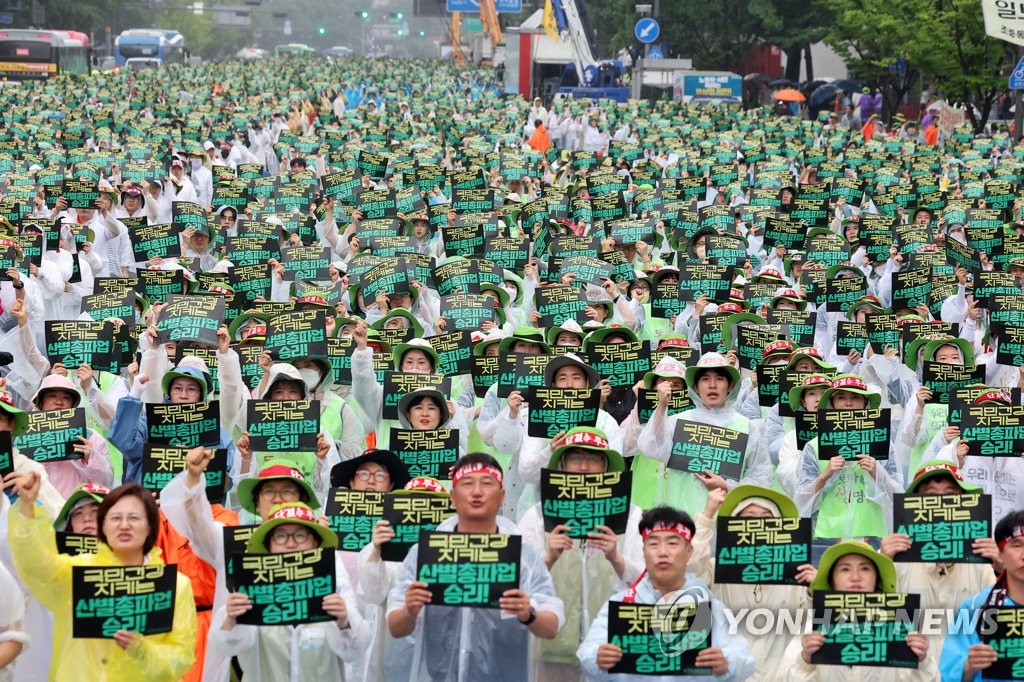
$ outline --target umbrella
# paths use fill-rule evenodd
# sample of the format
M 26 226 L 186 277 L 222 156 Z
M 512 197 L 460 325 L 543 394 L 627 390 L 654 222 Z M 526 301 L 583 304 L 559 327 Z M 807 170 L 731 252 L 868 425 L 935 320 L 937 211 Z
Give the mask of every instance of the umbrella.
M 804 102 L 806 99 L 804 95 L 798 90 L 791 88 L 779 90 L 772 94 L 772 97 L 777 100 L 792 102 Z
M 813 109 L 820 108 L 830 102 L 833 98 L 838 88 L 835 83 L 828 83 L 816 88 L 810 95 L 808 102 L 809 108 Z
M 773 88 L 780 87 L 789 88 L 798 86 L 798 83 L 796 83 L 787 79 L 781 78 L 782 79 L 777 79 L 770 82 L 769 86 Z

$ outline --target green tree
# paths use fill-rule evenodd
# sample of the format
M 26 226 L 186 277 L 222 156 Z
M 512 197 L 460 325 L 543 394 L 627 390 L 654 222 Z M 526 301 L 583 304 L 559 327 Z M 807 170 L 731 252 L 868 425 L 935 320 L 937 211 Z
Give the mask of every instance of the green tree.
M 985 37 L 980 5 L 974 0 L 816 0 L 835 15 L 835 19 L 825 36 L 825 41 L 843 57 L 861 82 L 873 82 L 882 85 L 888 112 L 892 113 L 920 78 L 936 85 L 938 91 L 953 101 L 974 103 L 981 112 L 977 117 L 971 107 L 967 107 L 969 118 L 977 131 L 986 123 L 999 88 L 1005 87 L 1007 62 L 1003 45 Z M 906 67 L 903 76 L 891 68 L 900 58 Z
M 807 71 L 807 80 L 813 80 L 813 65 L 810 54 L 810 46 L 822 40 L 833 18 L 828 8 L 820 4 L 810 3 L 805 0 L 750 0 L 749 13 L 760 22 L 757 32 L 761 42 L 774 44 L 787 55 L 785 78 L 794 81 L 800 80 L 800 70 L 802 57 L 806 57 Z

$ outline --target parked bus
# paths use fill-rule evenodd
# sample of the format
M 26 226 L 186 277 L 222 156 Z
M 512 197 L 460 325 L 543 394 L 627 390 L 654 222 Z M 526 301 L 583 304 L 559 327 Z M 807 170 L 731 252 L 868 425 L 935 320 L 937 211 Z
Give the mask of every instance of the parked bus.
M 299 43 L 287 44 L 277 45 L 274 50 L 274 56 L 277 57 L 293 55 L 297 55 L 316 54 L 316 50 L 307 45 Z
M 114 53 L 116 66 L 121 67 L 125 66 L 127 59 L 136 58 L 157 59 L 163 64 L 185 62 L 186 52 L 184 36 L 177 31 L 166 29 L 128 29 L 119 34 L 114 41 Z
M 354 56 L 354 51 L 350 48 L 343 46 L 335 46 L 325 49 L 323 52 L 323 56 L 330 58 L 344 58 Z
M 40 80 L 64 73 L 87 74 L 90 68 L 87 37 L 85 43 L 79 38 L 71 37 L 78 32 L 64 31 L 30 30 L 12 30 L 0 31 L 0 80 L 7 81 Z

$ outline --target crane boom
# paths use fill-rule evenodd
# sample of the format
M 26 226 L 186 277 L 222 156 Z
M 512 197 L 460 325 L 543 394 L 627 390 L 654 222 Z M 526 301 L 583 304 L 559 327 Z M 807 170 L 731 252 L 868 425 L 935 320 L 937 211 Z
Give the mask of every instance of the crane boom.
M 558 91 L 576 97 L 607 97 L 624 102 L 628 97 L 628 89 L 622 86 L 623 68 L 619 61 L 599 61 L 594 56 L 592 47 L 594 42 L 592 31 L 582 3 L 575 0 L 551 0 L 560 39 L 569 43 L 572 52 L 575 77 L 570 76 L 570 70 L 568 66 Z

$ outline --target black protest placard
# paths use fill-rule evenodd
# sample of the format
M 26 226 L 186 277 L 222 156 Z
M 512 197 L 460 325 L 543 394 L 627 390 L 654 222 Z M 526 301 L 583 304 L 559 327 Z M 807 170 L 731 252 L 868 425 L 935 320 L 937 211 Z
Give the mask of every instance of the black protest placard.
M 758 366 L 763 357 L 765 348 L 775 341 L 786 338 L 782 328 L 776 325 L 753 325 L 745 322 L 734 326 L 733 338 L 736 344 L 736 349 L 741 367 L 751 370 Z
M 431 604 L 456 607 L 500 608 L 499 601 L 505 591 L 519 588 L 522 537 L 518 535 L 425 532 L 419 537 L 416 580 L 427 584 L 432 594 Z
M 446 397 L 451 395 L 451 378 L 440 374 L 424 374 L 401 372 L 385 372 L 383 386 L 382 419 L 399 420 L 398 404 L 404 395 L 420 388 L 433 388 L 438 390 Z
M 387 155 L 375 153 L 361 149 L 358 153 L 356 161 L 356 167 L 361 175 L 366 175 L 375 179 L 380 179 L 384 178 L 387 171 L 388 161 Z
M 58 553 L 73 556 L 97 553 L 100 541 L 97 535 L 86 535 L 68 532 L 58 532 L 55 533 L 55 539 Z
M 997 331 L 1005 326 L 1024 326 L 1024 296 L 1018 294 L 992 294 L 989 301 L 990 321 L 993 330 Z
M 502 364 L 500 356 L 480 356 L 474 355 L 473 362 L 472 377 L 475 395 L 479 398 L 483 398 L 491 386 L 495 385 L 499 381 Z
M 161 404 L 147 403 L 146 407 L 149 441 L 156 444 L 193 448 L 199 446 L 214 447 L 220 444 L 220 414 L 218 402 L 199 402 L 201 403 Z
M 406 466 L 411 477 L 425 476 L 441 480 L 448 480 L 449 470 L 459 457 L 459 431 L 454 429 L 411 430 L 392 428 L 390 432 L 390 449 L 396 453 Z
M 933 282 L 931 268 L 919 268 L 891 273 L 892 299 L 891 307 L 893 310 L 912 309 L 921 304 L 928 304 Z
M 560 282 L 564 276 L 571 274 L 575 276 L 572 284 L 579 286 L 586 284 L 591 284 L 599 287 L 603 285 L 603 280 L 611 277 L 614 271 L 614 266 L 598 258 L 587 256 L 573 256 L 562 259 L 560 268 L 557 273 L 557 278 Z
M 629 514 L 632 477 L 629 471 L 593 473 L 573 473 L 543 468 L 541 472 L 540 491 L 545 532 L 550 532 L 560 525 L 568 526 L 567 536 L 575 538 L 585 538 L 600 525 L 606 526 L 618 535 L 626 533 Z
M 0 431 L 0 481 L 8 474 L 13 472 L 13 451 L 12 432 L 8 431 Z
M 275 360 L 287 361 L 299 358 L 326 359 L 328 355 L 328 346 L 326 330 L 326 321 L 327 311 L 322 307 L 276 313 L 268 321 L 265 348 Z
M 805 239 L 807 228 L 803 223 L 780 216 L 769 216 L 766 220 L 766 227 L 763 239 L 764 247 L 773 247 L 784 246 L 787 250 L 800 249 Z
M 986 457 L 1010 457 L 1019 458 L 1024 452 L 1024 407 L 1018 404 L 1008 405 L 997 403 L 988 403 L 980 405 L 964 405 L 961 412 L 961 439 L 968 443 L 968 455 Z
M 331 252 L 330 248 L 317 245 L 309 246 L 286 246 L 281 248 L 281 264 L 284 269 L 283 279 L 291 281 L 298 280 L 328 281 L 330 277 Z
M 251 450 L 262 452 L 316 452 L 320 428 L 320 400 L 248 400 L 247 405 L 247 430 L 249 434 Z
M 702 296 L 706 296 L 712 303 L 725 303 L 728 299 L 734 277 L 734 267 L 725 265 L 699 264 L 686 264 L 680 271 L 680 294 L 683 300 L 689 302 L 695 301 Z
M 863 355 L 868 343 L 868 333 L 866 324 L 847 320 L 839 320 L 837 328 L 836 341 L 836 354 L 842 356 L 846 356 L 855 351 Z
M 669 468 L 679 471 L 694 473 L 702 473 L 709 471 L 726 479 L 737 481 L 741 479 L 749 434 L 733 429 L 679 419 L 676 423 L 668 464 Z
M 844 312 L 848 306 L 857 300 L 867 295 L 867 281 L 863 274 L 852 277 L 826 279 L 824 288 L 825 298 L 825 309 L 829 312 Z
M 237 591 L 232 580 L 233 574 L 231 568 L 234 558 L 244 553 L 248 542 L 259 525 L 222 526 L 222 533 L 224 565 L 218 568 L 223 571 L 229 592 Z
M 129 231 L 129 235 L 134 253 L 134 261 L 139 262 L 149 261 L 152 257 L 169 258 L 176 258 L 182 255 L 179 233 L 178 227 L 168 223 L 137 228 Z
M 486 214 L 501 207 L 497 203 L 497 195 L 493 189 L 464 189 L 456 187 L 452 190 L 451 203 L 451 209 L 460 214 L 482 213 Z
M 432 533 L 441 523 L 456 513 L 448 495 L 420 494 L 399 494 L 384 495 L 382 518 L 388 521 L 395 535 L 381 547 L 381 558 L 385 561 L 403 561 L 411 548 L 418 543 L 423 533 Z M 421 543 L 420 547 L 421 553 L 423 548 Z
M 796 347 L 810 347 L 814 345 L 814 338 L 817 318 L 815 312 L 784 309 L 769 310 L 765 318 L 769 325 L 786 325 L 788 329 L 787 337 Z
M 138 273 L 139 286 L 137 290 L 152 303 L 163 303 L 171 294 L 185 294 L 188 290 L 188 285 L 185 275 L 185 271 L 180 269 L 166 270 L 140 269 Z
M 133 327 L 135 322 L 135 296 L 132 290 L 128 289 L 123 291 L 115 291 L 98 293 L 82 298 L 82 311 L 88 313 L 91 318 L 98 322 L 108 318 L 114 318 L 122 320 L 125 324 Z
M 244 307 L 244 302 L 252 303 L 258 298 L 268 299 L 271 295 L 272 283 L 272 266 L 266 263 L 254 263 L 247 265 L 237 265 L 231 268 L 229 275 L 230 284 L 234 292 L 233 305 Z
M 1021 405 L 1021 389 L 1016 387 L 1012 389 L 987 387 L 983 385 L 975 385 L 968 387 L 956 387 L 952 389 L 949 404 L 948 417 L 947 421 L 950 426 L 962 427 L 964 414 L 969 406 L 973 406 L 978 396 L 984 393 L 992 391 L 998 391 L 1007 395 L 1013 405 Z
M 522 272 L 529 260 L 529 244 L 527 240 L 520 238 L 494 237 L 486 240 L 484 254 L 486 258 L 497 263 L 502 267 L 511 271 Z
M 280 260 L 281 256 L 280 243 L 278 239 L 264 236 L 226 236 L 226 243 L 227 255 L 236 268 L 244 266 L 257 265 L 266 265 L 269 259 Z
M 818 409 L 818 454 L 820 460 L 828 460 L 836 456 L 841 456 L 847 460 L 853 460 L 862 455 L 870 456 L 877 460 L 885 460 L 889 457 L 891 416 L 889 408 L 855 410 L 835 409 Z
M 720 265 L 733 266 L 741 266 L 749 258 L 746 251 L 746 247 L 742 238 L 730 234 L 708 235 L 705 240 L 706 256 L 709 262 Z
M 581 325 L 589 319 L 585 313 L 587 307 L 587 300 L 583 288 L 574 284 L 570 285 L 557 284 L 535 290 L 535 296 L 536 310 L 541 314 L 540 327 L 550 327 L 562 325 L 568 320 L 574 320 Z
M 796 575 L 799 566 L 810 563 L 810 550 L 812 531 L 811 518 L 786 517 L 778 518 L 750 518 L 718 516 L 715 552 L 715 583 L 797 585 Z
M 1024 365 L 1024 327 L 1012 326 L 1005 326 L 999 330 L 996 347 L 996 363 L 1017 367 Z
M 954 365 L 925 360 L 922 364 L 922 385 L 931 390 L 932 395 L 928 402 L 935 403 L 948 404 L 951 390 L 956 387 L 964 387 L 973 384 L 983 384 L 985 380 L 985 365 Z
M 24 433 L 14 437 L 14 446 L 24 455 L 34 461 L 42 463 L 82 459 L 83 453 L 75 451 L 75 447 L 83 444 L 77 439 L 86 437 L 86 420 L 84 407 L 28 412 L 28 424 Z
M 982 623 L 993 625 L 989 628 L 979 628 L 982 642 L 992 647 L 997 655 L 997 659 L 984 673 L 983 679 L 997 680 L 1024 680 L 1024 607 L 986 608 L 982 615 Z
M 90 638 L 112 638 L 120 630 L 147 635 L 170 632 L 173 626 L 176 596 L 177 566 L 159 563 L 140 566 L 72 566 L 71 584 L 72 590 L 72 636 L 77 639 Z
M 596 343 L 589 346 L 584 359 L 598 374 L 602 378 L 608 379 L 611 387 L 630 387 L 642 380 L 644 375 L 652 369 L 650 354 L 650 344 L 644 341 L 627 341 L 619 343 Z
M 60 363 L 67 367 L 78 367 L 84 364 L 90 365 L 94 371 L 105 371 L 117 374 L 124 365 L 120 349 L 115 338 L 115 326 L 112 322 L 96 321 L 58 321 L 46 320 L 44 324 L 44 335 L 47 359 L 53 364 Z
M 528 416 L 528 436 L 549 439 L 576 426 L 595 426 L 600 408 L 600 391 L 593 389 L 570 389 L 539 386 L 531 389 Z
M 468 374 L 472 373 L 473 361 L 471 331 L 465 330 L 459 330 L 433 336 L 428 339 L 431 345 L 438 354 L 440 359 L 439 365 L 436 369 L 437 373 L 449 376 L 454 376 L 462 374 Z
M 142 487 L 158 494 L 177 475 L 186 469 L 186 457 L 190 449 L 185 447 L 161 445 L 148 442 L 143 445 L 142 470 Z M 205 473 L 207 499 L 212 503 L 223 503 L 226 491 L 228 466 L 226 449 L 217 449 L 208 463 Z
M 479 294 L 453 294 L 440 298 L 440 309 L 441 315 L 448 323 L 448 329 L 473 331 L 479 330 L 484 322 L 492 322 L 496 324 L 500 321 L 497 316 L 497 300 L 490 296 Z
M 640 387 L 637 394 L 637 407 L 640 423 L 645 424 L 649 421 L 658 405 L 659 397 L 656 389 L 647 389 Z M 675 415 L 692 408 L 693 404 L 686 390 L 672 391 L 666 410 L 666 416 Z
M 157 343 L 178 342 L 189 342 L 217 347 L 218 343 L 217 331 L 224 322 L 226 303 L 222 296 L 194 295 L 170 295 L 161 310 L 157 321 Z
M 368 304 L 376 299 L 378 293 L 382 292 L 388 295 L 407 295 L 411 292 L 410 275 L 406 261 L 398 258 L 388 258 L 378 263 L 365 272 L 360 278 L 360 283 L 364 300 Z
M 955 337 L 959 336 L 959 324 L 952 322 L 944 322 L 936 320 L 936 321 L 921 323 L 905 323 L 900 327 L 901 343 L 901 354 L 905 354 L 906 348 L 917 339 L 926 336 L 940 336 L 945 335 Z
M 703 315 L 698 318 L 698 327 L 701 350 L 703 353 L 716 351 L 722 343 L 722 332 L 725 327 L 725 323 L 733 313 L 717 313 L 715 314 Z
M 780 398 L 780 387 L 779 382 L 780 376 L 786 368 L 786 365 L 759 364 L 754 369 L 757 379 L 757 386 L 759 405 L 763 407 L 769 407 L 777 403 Z M 784 396 L 787 401 L 789 396 Z
M 662 282 L 652 288 L 650 300 L 652 316 L 656 318 L 669 319 L 682 313 L 688 303 L 682 297 L 682 292 L 678 283 L 666 283 Z
M 917 630 L 915 624 L 920 606 L 920 595 L 900 593 L 832 592 L 816 590 L 812 595 L 816 630 L 825 634 L 825 644 L 811 656 L 811 664 L 818 665 L 872 666 L 878 667 L 917 668 L 919 664 L 917 656 L 906 643 L 907 633 Z
M 972 546 L 973 540 L 991 537 L 991 496 L 980 491 L 941 495 L 931 494 L 895 494 L 893 508 L 893 529 L 895 533 L 908 535 L 912 543 L 910 549 L 896 554 L 893 559 L 898 562 L 986 563 L 988 560 L 974 553 Z
M 343 487 L 331 489 L 327 497 L 324 512 L 330 527 L 339 537 L 339 551 L 357 552 L 371 542 L 372 532 L 377 520 L 383 519 L 383 493 L 371 491 L 356 491 Z M 350 483 L 346 480 L 343 484 Z
M 883 354 L 887 348 L 899 348 L 900 334 L 899 319 L 896 314 L 869 314 L 866 318 L 866 323 L 868 343 L 871 347 L 872 351 L 878 354 Z
M 334 617 L 323 611 L 323 598 L 336 592 L 335 551 L 319 547 L 307 551 L 270 554 L 237 554 L 231 557 L 229 574 L 234 590 L 249 596 L 253 608 L 237 618 L 237 623 L 251 625 L 295 625 L 306 623 L 333 621 Z
M 1021 289 L 1012 273 L 1001 271 L 987 271 L 980 269 L 972 273 L 974 287 L 972 293 L 979 306 L 983 308 L 988 308 L 990 300 L 993 295 L 1006 295 L 1017 296 L 1021 295 Z
M 480 294 L 480 274 L 476 260 L 460 258 L 451 260 L 435 267 L 432 274 L 434 286 L 439 296 L 446 296 L 457 292 L 461 293 Z
M 100 195 L 96 181 L 86 180 L 78 180 L 66 177 L 63 182 L 63 186 L 61 191 L 61 195 L 67 202 L 69 208 L 80 209 L 88 209 L 95 208 Z
M 653 605 L 610 601 L 608 605 L 608 643 L 620 647 L 623 657 L 608 671 L 613 674 L 625 674 L 667 676 L 711 676 L 711 669 L 696 666 L 696 658 L 701 651 L 712 646 L 712 602 L 687 599 L 668 604 Z M 672 647 L 665 645 L 670 640 Z
M 205 208 L 196 203 L 187 201 L 172 201 L 172 226 L 179 231 L 183 232 L 190 227 L 199 231 L 206 231 L 209 223 Z

